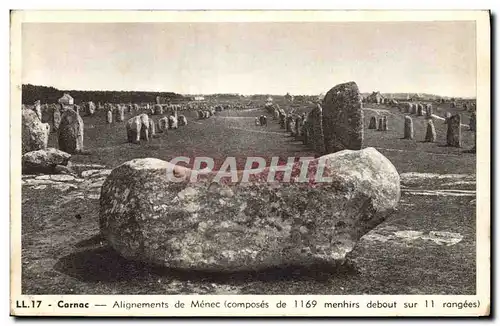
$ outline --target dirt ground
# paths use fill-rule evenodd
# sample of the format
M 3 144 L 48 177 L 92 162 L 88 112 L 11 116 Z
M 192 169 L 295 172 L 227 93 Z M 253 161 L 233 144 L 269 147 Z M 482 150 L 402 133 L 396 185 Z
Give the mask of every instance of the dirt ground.
M 293 268 L 267 270 L 256 273 L 243 273 L 220 275 L 164 269 L 125 260 L 106 246 L 98 234 L 99 187 L 109 170 L 131 159 L 150 157 L 169 160 L 177 156 L 206 156 L 214 158 L 218 167 L 227 156 L 236 156 L 240 169 L 248 156 L 273 157 L 314 156 L 308 148 L 285 133 L 275 121 L 269 120 L 268 127 L 256 126 L 253 119 L 264 112 L 259 110 L 226 111 L 204 120 L 196 120 L 194 113 L 187 113 L 188 125 L 159 136 L 147 144 L 135 145 L 126 142 L 125 122 L 107 125 L 102 111 L 91 117 L 85 117 L 85 146 L 91 155 L 74 155 L 71 161 L 81 167 L 92 164 L 105 173 L 95 177 L 50 181 L 31 176 L 23 176 L 22 209 L 22 293 L 27 294 L 349 294 L 475 294 L 476 212 L 475 190 L 476 155 L 464 152 L 474 145 L 473 134 L 464 126 L 462 130 L 463 148 L 445 147 L 446 125 L 436 118 L 437 143 L 424 143 L 425 118 L 413 116 L 416 140 L 402 140 L 404 115 L 394 108 L 365 104 L 364 147 L 375 147 L 393 163 L 401 176 L 402 195 L 398 210 L 384 222 L 363 237 L 351 254 L 352 268 L 333 269 L 322 266 L 305 270 Z M 389 132 L 366 129 L 370 116 L 383 114 L 388 116 Z M 450 107 L 435 108 L 435 114 L 442 116 Z M 469 114 L 461 110 L 463 124 L 469 124 Z M 56 137 L 52 135 L 48 146 L 57 147 Z

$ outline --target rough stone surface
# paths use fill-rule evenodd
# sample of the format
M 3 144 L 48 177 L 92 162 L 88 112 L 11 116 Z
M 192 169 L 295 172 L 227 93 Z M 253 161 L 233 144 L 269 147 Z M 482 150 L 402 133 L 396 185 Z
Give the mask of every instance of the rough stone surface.
M 168 128 L 168 119 L 167 117 L 163 117 L 158 120 L 158 132 L 160 133 L 167 132 Z
M 410 104 L 409 111 L 410 114 L 415 114 L 417 110 L 417 106 L 416 103 L 408 103 Z
M 36 100 L 38 101 L 35 101 L 33 109 L 37 115 L 37 116 L 40 120 L 41 122 L 42 120 L 42 115 L 41 104 L 40 100 Z
M 30 109 L 22 109 L 22 154 L 29 152 L 47 148 L 48 136 L 48 131 L 45 125 L 41 121 L 38 117 L 36 112 Z
M 110 124 L 113 122 L 113 114 L 111 110 L 108 110 L 106 116 L 106 121 L 109 125 Z
M 151 118 L 149 118 L 149 137 L 155 137 L 156 135 L 156 125 L 155 121 Z
M 373 115 L 370 119 L 370 120 L 369 124 L 368 129 L 377 129 L 378 127 L 377 122 L 377 118 L 374 116 Z
M 72 154 L 83 152 L 84 126 L 83 121 L 79 114 L 69 107 L 63 114 L 61 118 L 61 123 L 59 128 L 59 132 L 58 139 L 59 149 L 63 151 Z
M 125 258 L 174 268 L 215 271 L 243 271 L 290 265 L 335 264 L 342 262 L 363 235 L 384 221 L 397 205 L 400 198 L 400 183 L 399 174 L 389 160 L 372 147 L 357 151 L 347 150 L 328 155 L 323 176 L 332 178 L 331 182 L 316 183 L 312 181 L 318 167 L 318 159 L 309 162 L 308 175 L 309 184 L 293 182 L 300 173 L 299 163 L 292 170 L 291 183 L 282 182 L 266 183 L 269 168 L 251 178 L 249 182 L 216 181 L 213 174 L 207 174 L 196 183 L 182 182 L 169 182 L 166 171 L 173 168 L 170 163 L 153 158 L 137 159 L 125 163 L 114 169 L 102 186 L 100 201 L 100 224 L 101 232 L 111 246 Z M 192 171 L 178 166 L 174 169 L 176 176 L 189 176 Z M 284 177 L 281 171 L 274 180 Z
M 469 127 L 471 131 L 476 132 L 476 115 L 473 111 L 473 113 L 471 113 L 471 115 L 469 123 Z
M 310 127 L 310 143 L 312 148 L 318 156 L 324 155 L 325 153 L 324 137 L 323 133 L 322 112 L 322 107 L 318 104 L 309 114 L 311 126 Z
M 433 120 L 428 120 L 427 125 L 426 133 L 425 138 L 425 142 L 435 142 L 436 140 L 436 131 L 434 125 Z
M 136 116 L 129 119 L 126 124 L 127 138 L 128 142 L 133 143 L 139 143 L 141 139 L 148 141 L 149 139 L 149 118 L 145 113 L 140 115 Z
M 153 110 L 154 108 L 154 114 L 157 115 L 163 115 L 163 107 L 159 104 L 155 104 Z
M 181 126 L 186 126 L 187 124 L 187 119 L 185 115 L 179 115 L 178 118 L 178 125 Z
M 339 84 L 328 91 L 323 100 L 323 115 L 322 119 L 324 139 L 326 153 L 334 153 L 345 149 L 358 150 L 362 148 L 363 142 L 363 113 L 358 86 L 355 82 L 347 82 L 349 83 Z
M 383 131 L 383 118 L 379 118 L 378 121 L 378 126 L 377 130 L 379 131 Z
M 124 111 L 124 106 L 120 105 L 118 105 L 117 110 L 117 122 L 121 122 L 124 121 L 124 113 L 125 109 Z
M 60 129 L 59 128 L 61 120 L 61 107 L 59 106 L 53 107 L 52 118 L 53 131 L 56 132 Z
M 303 120 L 302 116 L 298 116 L 295 120 L 295 139 L 297 140 L 301 140 L 303 136 Z
M 424 112 L 423 114 L 424 110 L 423 112 L 424 109 L 422 104 L 420 102 L 417 106 L 417 116 L 423 116 Z
M 33 151 L 26 153 L 22 156 L 22 167 L 23 173 L 50 173 L 54 172 L 57 165 L 67 165 L 71 157 L 69 153 L 53 148 L 48 148 L 46 149 Z
M 426 105 L 426 117 L 430 118 L 430 116 L 431 118 L 433 114 L 433 110 L 432 103 L 431 105 L 430 103 Z
M 286 127 L 286 125 L 287 115 L 282 112 L 281 111 L 279 120 L 280 126 L 281 129 L 285 129 Z
M 388 120 L 387 116 L 384 116 L 382 119 L 382 130 L 384 131 L 388 131 L 389 129 L 388 124 Z
M 303 139 L 303 144 L 308 145 L 310 144 L 311 130 L 311 124 L 308 117 L 307 116 L 304 120 L 303 129 L 302 133 L 303 135 L 302 141 Z
M 448 146 L 457 147 L 461 147 L 461 118 L 460 114 L 455 114 L 448 119 L 447 138 L 447 144 Z
M 404 131 L 404 139 L 410 139 L 410 140 L 414 139 L 414 134 L 413 121 L 411 117 L 407 116 L 405 116 Z

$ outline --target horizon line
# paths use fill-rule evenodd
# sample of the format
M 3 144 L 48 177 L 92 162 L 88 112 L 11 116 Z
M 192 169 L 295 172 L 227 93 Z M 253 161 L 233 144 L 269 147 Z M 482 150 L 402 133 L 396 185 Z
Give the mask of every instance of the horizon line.
M 297 94 L 287 93 L 283 94 L 261 93 L 237 93 L 231 92 L 209 93 L 181 93 L 173 91 L 144 90 L 117 90 L 103 89 L 99 90 L 87 89 L 62 89 L 55 86 L 39 85 L 28 83 L 22 83 L 22 85 L 28 85 L 42 87 L 54 88 L 59 91 L 64 92 L 76 91 L 79 92 L 139 92 L 162 93 L 171 93 L 183 96 L 203 96 L 218 95 L 220 94 L 225 95 L 256 96 L 254 95 L 271 96 L 284 96 L 288 94 L 292 96 L 318 96 L 326 94 L 329 90 L 322 92 L 309 94 L 307 93 Z M 457 96 L 443 95 L 435 93 L 417 92 L 386 92 L 378 90 L 373 91 L 366 92 L 364 91 L 360 91 L 360 94 L 371 94 L 375 92 L 379 92 L 381 94 L 406 94 L 410 95 L 417 94 L 422 94 L 435 96 L 445 98 L 457 98 L 474 99 L 478 96 Z

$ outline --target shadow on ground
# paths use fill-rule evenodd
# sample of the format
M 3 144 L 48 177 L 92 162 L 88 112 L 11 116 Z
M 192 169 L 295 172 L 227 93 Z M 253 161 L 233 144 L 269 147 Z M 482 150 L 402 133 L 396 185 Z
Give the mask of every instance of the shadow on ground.
M 109 283 L 125 281 L 139 281 L 148 279 L 153 275 L 181 281 L 202 281 L 207 282 L 241 284 L 251 281 L 272 282 L 282 280 L 303 280 L 326 281 L 335 276 L 339 277 L 356 274 L 355 268 L 348 264 L 331 265 L 317 264 L 306 267 L 296 266 L 290 266 L 278 268 L 270 268 L 257 271 L 227 272 L 220 272 L 200 271 L 168 268 L 150 265 L 140 262 L 125 259 L 108 246 L 100 246 L 75 252 L 59 259 L 53 268 L 57 271 L 84 282 L 100 282 Z M 98 235 L 82 242 L 94 243 Z

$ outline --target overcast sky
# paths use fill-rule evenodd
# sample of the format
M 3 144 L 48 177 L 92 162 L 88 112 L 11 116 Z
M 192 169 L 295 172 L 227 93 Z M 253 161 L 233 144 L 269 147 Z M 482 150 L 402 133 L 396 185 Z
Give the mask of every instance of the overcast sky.
M 319 94 L 340 83 L 355 80 L 363 93 L 378 90 L 382 92 L 416 92 L 468 97 L 476 95 L 476 75 L 475 22 L 399 22 L 389 23 L 373 22 L 334 23 L 317 22 L 311 23 L 88 23 L 24 23 L 22 31 L 22 83 L 51 86 L 61 89 L 171 91 L 184 94 L 232 93 L 251 94 Z

